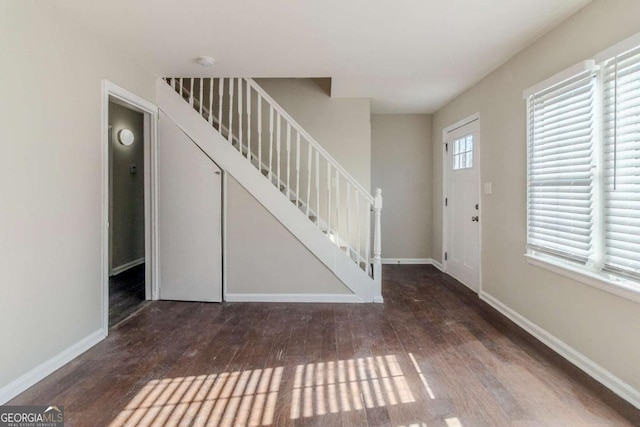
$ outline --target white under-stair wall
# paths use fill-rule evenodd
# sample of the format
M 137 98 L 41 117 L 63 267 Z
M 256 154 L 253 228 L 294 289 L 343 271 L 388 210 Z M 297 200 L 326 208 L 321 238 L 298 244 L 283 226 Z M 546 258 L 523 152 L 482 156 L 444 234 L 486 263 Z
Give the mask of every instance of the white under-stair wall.
M 310 271 L 306 272 L 307 280 L 292 277 L 291 286 L 280 283 L 261 283 L 263 292 L 256 292 L 255 285 L 232 283 L 233 274 L 226 275 L 226 285 L 230 299 L 256 300 L 256 295 L 273 294 L 290 295 L 282 300 L 296 301 L 297 295 L 315 295 L 312 299 L 299 297 L 301 301 L 308 300 L 346 302 L 382 302 L 380 257 L 379 222 L 382 203 L 379 191 L 375 198 L 370 195 L 275 103 L 271 104 L 282 121 L 280 153 L 273 150 L 274 154 L 259 160 L 254 148 L 248 149 L 239 127 L 224 121 L 234 117 L 230 111 L 219 127 L 213 114 L 218 109 L 211 100 L 207 111 L 197 100 L 202 99 L 202 85 L 199 98 L 181 96 L 163 80 L 158 80 L 157 95 L 159 107 L 200 149 L 223 169 L 226 175 L 234 179 L 301 244 L 330 275 L 330 280 L 338 279 L 352 295 L 345 299 L 346 292 L 339 287 L 324 289 L 308 282 Z M 320 161 L 326 162 L 328 170 L 338 183 L 336 191 L 329 185 L 326 199 L 335 201 L 333 207 L 329 201 L 327 210 L 332 215 L 325 221 L 313 215 L 309 190 L 305 200 L 294 200 L 293 189 L 303 194 L 303 187 L 290 165 L 302 163 L 282 156 L 284 150 L 289 156 L 289 148 L 298 142 L 293 138 L 283 139 L 294 128 L 304 144 L 308 144 L 313 153 L 308 156 L 316 165 Z M 254 233 L 236 244 L 263 246 L 267 241 L 276 251 L 280 243 L 264 237 L 259 233 Z M 250 79 L 226 79 L 240 81 L 247 89 L 250 85 L 260 90 Z M 250 122 L 247 118 L 244 125 L 245 135 L 251 135 L 247 127 Z M 231 93 L 228 97 L 232 100 L 245 99 Z M 270 262 L 263 253 L 258 262 Z M 340 215 L 340 204 L 343 199 L 347 201 Z M 272 168 L 265 170 L 263 165 L 268 161 Z M 263 99 L 270 99 L 266 93 L 259 92 Z M 240 121 L 243 116 L 241 111 L 235 121 Z M 349 207 L 359 205 L 358 212 Z M 242 293 L 233 293 L 237 289 L 244 289 Z M 231 249 L 231 243 L 227 242 L 226 250 Z M 286 187 L 278 183 L 286 180 Z M 289 267 L 295 267 L 293 258 Z M 327 174 L 326 184 L 331 183 Z M 232 255 L 228 251 L 227 262 Z M 343 189 L 338 188 L 342 180 Z M 315 199 L 319 195 L 316 187 Z M 227 129 L 234 129 L 231 135 Z M 250 222 L 251 215 L 245 215 Z
M 285 302 L 289 301 L 322 302 L 328 301 L 359 302 L 359 298 L 348 288 L 246 190 L 231 176 L 226 177 L 226 256 L 225 269 L 227 286 L 225 300 L 230 301 L 274 301 Z

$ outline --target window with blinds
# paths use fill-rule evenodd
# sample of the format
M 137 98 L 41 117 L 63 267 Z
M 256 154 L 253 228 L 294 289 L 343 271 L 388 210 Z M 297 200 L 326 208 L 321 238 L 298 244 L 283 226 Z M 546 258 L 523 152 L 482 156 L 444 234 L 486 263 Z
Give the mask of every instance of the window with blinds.
M 559 259 L 571 263 L 574 268 L 598 275 L 612 283 L 623 281 L 640 292 L 640 33 L 599 54 L 596 60 L 586 61 L 526 91 L 524 95 L 527 100 L 528 149 L 527 246 L 529 255 Z
M 604 184 L 604 270 L 640 279 L 640 47 L 609 60 L 604 64 L 602 73 L 603 87 L 603 128 L 604 162 L 603 168 Z
M 529 100 L 528 191 L 528 244 L 531 248 L 585 264 L 592 251 L 594 186 L 594 127 L 595 73 L 585 72 L 573 78 L 531 96 Z

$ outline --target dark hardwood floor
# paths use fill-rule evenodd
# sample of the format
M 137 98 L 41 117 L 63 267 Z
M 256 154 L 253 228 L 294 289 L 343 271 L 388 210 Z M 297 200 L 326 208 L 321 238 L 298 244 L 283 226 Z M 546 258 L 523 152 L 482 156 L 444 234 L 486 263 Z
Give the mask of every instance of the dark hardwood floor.
M 139 309 L 145 302 L 145 264 L 142 264 L 109 278 L 109 327 L 112 327 Z
M 499 315 L 460 284 L 429 266 L 384 266 L 384 305 L 219 303 L 154 302 L 111 330 L 107 339 L 10 402 L 14 404 L 64 405 L 68 426 L 279 425 L 362 426 L 623 426 L 640 425 L 640 412 L 629 405 Z

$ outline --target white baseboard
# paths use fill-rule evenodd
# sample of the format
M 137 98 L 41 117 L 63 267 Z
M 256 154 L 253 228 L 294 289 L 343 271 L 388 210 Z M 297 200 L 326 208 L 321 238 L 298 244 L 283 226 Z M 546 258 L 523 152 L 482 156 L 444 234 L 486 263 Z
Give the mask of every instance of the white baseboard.
M 57 355 L 42 363 L 8 384 L 0 388 L 0 405 L 4 404 L 66 364 L 86 351 L 104 339 L 107 335 L 105 330 L 100 329 L 64 350 Z
M 362 299 L 357 295 L 353 294 L 243 294 L 227 293 L 225 299 L 228 302 L 285 302 L 308 303 L 363 303 Z
M 636 407 L 640 409 L 640 392 L 624 381 L 613 374 L 558 338 L 539 326 L 529 320 L 486 292 L 482 291 L 479 296 L 484 301 L 543 343 L 560 355 L 619 396 Z
M 441 271 L 444 271 L 441 263 L 431 258 L 382 258 L 382 264 L 396 264 L 419 265 L 432 265 Z
M 432 265 L 442 272 L 445 272 L 443 265 L 439 262 L 435 260 L 432 259 L 431 265 Z
M 432 264 L 433 260 L 429 258 L 382 258 L 382 264 Z
M 141 258 L 122 265 L 113 268 L 109 276 L 113 276 L 121 273 L 132 268 L 142 264 L 145 262 L 145 257 Z

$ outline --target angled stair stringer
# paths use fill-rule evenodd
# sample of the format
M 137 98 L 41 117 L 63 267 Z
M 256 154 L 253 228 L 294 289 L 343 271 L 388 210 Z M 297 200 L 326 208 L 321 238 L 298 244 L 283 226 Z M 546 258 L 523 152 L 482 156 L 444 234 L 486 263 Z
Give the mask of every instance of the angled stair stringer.
M 326 235 L 291 203 L 278 190 L 221 135 L 170 87 L 159 78 L 157 85 L 157 102 L 160 108 L 203 152 L 217 163 L 223 170 L 231 175 L 257 200 L 322 263 L 364 303 L 382 302 L 382 297 L 375 281 L 362 270 L 336 245 L 329 240 Z

